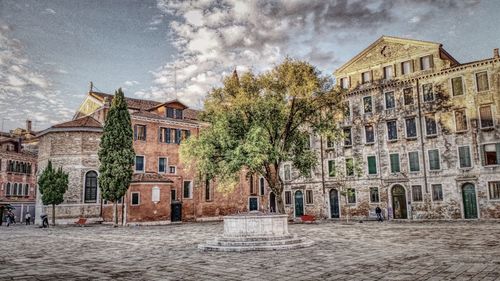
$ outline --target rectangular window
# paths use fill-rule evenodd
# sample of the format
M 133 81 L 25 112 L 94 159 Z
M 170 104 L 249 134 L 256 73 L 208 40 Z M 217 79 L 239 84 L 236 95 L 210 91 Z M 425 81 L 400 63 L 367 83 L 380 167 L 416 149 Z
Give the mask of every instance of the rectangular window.
M 373 175 L 377 174 L 377 167 L 376 160 L 376 156 L 369 156 L 367 157 L 368 169 L 368 173 L 369 175 Z
M 480 92 L 489 90 L 489 86 L 488 75 L 486 71 L 484 71 L 482 72 L 476 73 L 476 84 L 477 92 Z
M 343 133 L 344 131 L 344 146 L 352 146 L 352 141 L 351 128 L 344 128 Z
M 351 188 L 348 188 L 347 191 L 347 196 L 348 202 L 349 204 L 353 204 L 356 203 L 356 194 L 355 189 Z
M 175 118 L 178 119 L 183 119 L 183 110 L 179 109 L 175 109 Z
M 386 92 L 385 95 L 385 103 L 386 109 L 391 109 L 395 108 L 395 101 L 394 92 Z
M 345 101 L 343 104 L 343 110 L 345 119 L 346 118 L 350 118 L 351 113 L 350 108 L 350 103 L 349 101 Z
M 265 179 L 262 177 L 260 177 L 259 180 L 259 186 L 260 194 L 262 197 L 265 193 Z
M 459 109 L 461 110 L 457 110 L 453 113 L 455 114 L 455 119 L 456 131 L 459 132 L 467 131 L 468 127 L 466 116 L 466 109 Z
M 137 140 L 146 141 L 146 126 L 144 125 L 135 125 L 134 128 L 134 140 Z
M 177 199 L 177 193 L 176 189 L 172 188 L 171 191 L 171 201 L 176 201 Z
M 443 194 L 442 185 L 440 184 L 432 184 L 431 187 L 432 191 L 433 201 L 443 201 Z
M 469 146 L 462 146 L 458 148 L 459 154 L 459 162 L 460 168 L 470 168 L 472 167 L 470 150 Z
M 158 172 L 161 173 L 165 173 L 166 171 L 167 161 L 166 163 L 166 158 L 162 157 L 159 158 L 158 167 Z
M 313 204 L 313 191 L 311 190 L 306 190 L 306 204 Z
M 460 96 L 464 94 L 463 83 L 462 81 L 462 77 L 456 77 L 451 79 L 452 88 L 452 92 L 453 96 Z
M 144 156 L 136 156 L 135 161 L 135 168 L 136 172 L 144 172 L 144 167 L 145 165 L 144 160 Z
M 413 185 L 412 188 L 412 201 L 419 202 L 423 201 L 422 186 L 418 185 Z
M 151 200 L 156 203 L 160 202 L 160 188 L 155 186 L 155 187 L 152 188 Z
M 160 127 L 159 132 L 159 142 L 162 143 L 171 143 L 171 130 L 170 128 L 166 128 Z
M 416 172 L 420 171 L 419 162 L 419 157 L 418 152 L 414 151 L 416 152 L 410 152 L 408 153 L 409 161 L 409 171 L 412 172 Z
M 410 105 L 414 104 L 413 92 L 411 87 L 409 88 L 407 88 L 403 89 L 404 106 L 405 105 Z
M 425 116 L 426 134 L 428 136 L 433 136 L 437 135 L 437 126 L 436 121 L 434 116 Z
M 132 192 L 131 195 L 131 205 L 139 205 L 140 203 L 140 193 L 138 192 Z
M 252 195 L 256 195 L 257 192 L 256 191 L 254 187 L 254 180 L 253 175 L 250 175 L 249 179 L 249 183 L 250 193 Z
M 406 75 L 411 73 L 412 71 L 411 72 L 411 67 L 412 61 L 410 60 L 408 61 L 402 62 L 401 65 L 401 71 L 403 75 Z
M 391 66 L 387 66 L 383 68 L 384 74 L 384 78 L 385 80 L 389 80 L 393 78 L 394 74 L 393 76 L 393 67 Z
M 284 167 L 284 180 L 286 181 L 290 181 L 291 179 L 291 165 L 289 164 L 285 164 Z
M 369 125 L 365 126 L 365 139 L 367 144 L 369 143 L 373 143 L 375 142 L 374 135 L 374 129 L 373 125 Z
M 166 117 L 170 118 L 174 118 L 174 109 L 169 107 L 167 107 L 166 116 Z
M 394 154 L 390 154 L 390 161 L 391 173 L 400 173 L 400 163 L 399 154 L 397 153 L 392 153 Z
M 340 80 L 340 84 L 343 90 L 344 89 L 348 89 L 349 87 L 349 79 L 347 78 L 341 78 Z
M 396 120 L 391 120 L 393 121 L 387 121 L 387 126 L 388 140 L 397 140 L 398 138 L 397 131 L 397 127 Z
M 212 200 L 211 189 L 210 181 L 211 180 L 207 179 L 205 181 L 205 199 L 206 201 L 210 201 Z
M 406 132 L 406 138 L 416 138 L 417 136 L 416 118 L 414 117 L 410 118 L 406 118 L 405 120 Z
M 420 58 L 421 70 L 427 70 L 431 68 L 432 66 L 432 56 L 425 56 Z
M 485 106 L 481 106 L 479 110 L 480 116 L 480 122 L 481 128 L 490 128 L 494 126 L 493 121 L 493 117 L 491 107 L 492 106 L 489 105 Z
M 172 174 L 176 174 L 176 166 L 169 166 L 169 173 Z
M 336 173 L 335 168 L 335 160 L 328 160 L 328 176 L 331 177 L 335 177 Z
M 370 187 L 370 202 L 373 203 L 379 203 L 380 201 L 379 196 L 379 192 L 378 187 Z
M 191 199 L 192 197 L 192 181 L 184 181 L 183 184 L 183 198 L 187 199 Z
M 439 150 L 435 149 L 433 150 L 428 150 L 429 162 L 429 169 L 432 170 L 440 170 L 440 161 Z
M 285 205 L 291 205 L 292 198 L 291 193 L 291 191 L 285 191 Z
M 497 144 L 486 144 L 481 147 L 482 153 L 482 159 L 483 165 L 487 166 L 490 165 L 500 165 L 500 143 L 495 143 Z
M 180 144 L 182 137 L 182 130 L 180 129 L 173 129 L 173 130 L 175 133 L 175 142 L 176 144 Z
M 327 139 L 327 148 L 334 148 L 334 141 L 332 137 L 330 136 L 328 136 Z
M 349 176 L 354 176 L 354 162 L 353 158 L 347 158 L 345 159 L 346 171 L 346 175 Z
M 490 182 L 488 183 L 489 191 L 489 199 L 492 200 L 500 199 L 500 182 L 498 181 L 494 182 Z
M 427 83 L 429 84 L 425 84 L 422 86 L 423 98 L 424 102 L 429 102 L 434 100 L 434 96 L 432 83 Z
M 363 83 L 367 83 L 371 82 L 371 71 L 366 71 L 368 72 L 363 72 L 362 75 L 362 83 L 365 84 Z
M 371 96 L 367 96 L 363 98 L 363 105 L 364 113 L 372 113 L 373 109 L 372 102 L 372 98 Z

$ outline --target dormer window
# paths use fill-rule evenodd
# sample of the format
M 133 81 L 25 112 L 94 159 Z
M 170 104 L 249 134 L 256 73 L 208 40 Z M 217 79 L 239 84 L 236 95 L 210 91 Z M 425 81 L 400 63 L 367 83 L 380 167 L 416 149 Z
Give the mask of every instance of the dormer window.
M 179 119 L 183 119 L 183 110 L 179 109 L 175 109 L 170 107 L 167 107 L 166 113 L 166 117 L 171 118 Z
M 365 71 L 367 72 L 363 72 L 362 75 L 362 83 L 365 84 L 363 83 L 367 83 L 371 82 L 371 71 Z
M 432 66 L 432 57 L 430 54 L 429 56 L 425 56 L 420 58 L 421 68 L 421 70 L 427 70 L 431 68 Z
M 175 112 L 173 108 L 168 108 L 167 106 L 166 116 L 169 118 L 174 118 L 174 112 Z

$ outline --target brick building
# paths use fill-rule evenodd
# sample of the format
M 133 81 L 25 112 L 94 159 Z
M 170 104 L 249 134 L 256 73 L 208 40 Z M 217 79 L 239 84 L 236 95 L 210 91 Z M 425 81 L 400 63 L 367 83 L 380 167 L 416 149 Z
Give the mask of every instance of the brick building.
M 346 214 L 361 218 L 372 216 L 377 205 L 384 210 L 386 217 L 400 219 L 458 219 L 463 218 L 500 219 L 500 57 L 496 48 L 492 58 L 466 63 L 459 63 L 438 43 L 383 36 L 338 69 L 335 73 L 338 85 L 346 91 L 346 117 L 343 124 L 344 139 L 335 141 L 312 136 L 311 143 L 322 163 L 315 168 L 310 179 L 300 178 L 289 164 L 283 166 L 286 187 L 284 193 L 287 211 L 291 216 L 309 213 L 328 218 L 345 218 Z

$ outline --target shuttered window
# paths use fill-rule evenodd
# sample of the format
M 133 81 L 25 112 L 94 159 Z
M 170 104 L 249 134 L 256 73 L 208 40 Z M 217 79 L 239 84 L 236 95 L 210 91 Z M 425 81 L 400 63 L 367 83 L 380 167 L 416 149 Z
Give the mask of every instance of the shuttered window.
M 465 109 L 455 110 L 455 119 L 456 131 L 459 132 L 466 131 L 468 128 L 466 116 L 466 111 Z
M 291 201 L 292 201 L 291 191 L 285 191 L 285 204 L 287 205 L 291 205 Z
M 379 203 L 380 199 L 379 198 L 379 192 L 378 187 L 370 187 L 370 202 L 373 203 Z
M 462 77 L 456 77 L 451 79 L 452 89 L 453 96 L 460 96 L 464 94 L 463 84 L 462 79 Z
M 335 160 L 328 160 L 328 173 L 329 177 L 335 177 L 336 173 L 335 168 Z
M 491 107 L 492 106 L 488 105 L 486 106 L 481 106 L 479 110 L 480 112 L 480 122 L 481 128 L 488 128 L 493 127 L 493 119 Z
M 136 172 L 144 172 L 144 156 L 136 156 L 135 161 L 135 168 Z
M 146 139 L 146 126 L 144 125 L 135 125 L 134 128 L 134 140 L 138 140 L 145 141 Z
M 391 173 L 399 173 L 400 171 L 400 163 L 399 154 L 397 153 L 393 153 L 395 154 L 390 154 L 390 161 Z
M 408 153 L 409 161 L 409 168 L 410 172 L 416 172 L 420 171 L 419 162 L 419 157 L 418 152 L 414 151 L 415 152 L 410 152 Z
M 376 156 L 369 156 L 367 157 L 368 167 L 368 174 L 372 175 L 377 174 L 377 173 Z
M 494 182 L 490 182 L 488 183 L 489 191 L 489 199 L 492 200 L 500 199 L 500 182 L 498 181 Z
M 478 92 L 490 90 L 489 89 L 488 75 L 486 71 L 485 71 L 483 72 L 476 73 L 476 84 L 477 90 Z
M 440 161 L 439 152 L 436 148 L 435 150 L 430 150 L 428 151 L 429 161 L 429 169 L 432 170 L 440 170 Z
M 443 201 L 443 194 L 442 185 L 440 184 L 432 184 L 431 187 L 432 189 L 433 201 Z
M 422 186 L 418 185 L 413 185 L 412 188 L 412 201 L 418 202 L 423 201 Z
M 459 154 L 459 162 L 460 168 L 468 168 L 472 167 L 471 159 L 470 150 L 469 146 L 462 146 L 458 148 Z
M 481 158 L 483 165 L 487 166 L 490 165 L 500 165 L 500 143 L 495 143 L 497 144 L 486 144 L 481 146 Z

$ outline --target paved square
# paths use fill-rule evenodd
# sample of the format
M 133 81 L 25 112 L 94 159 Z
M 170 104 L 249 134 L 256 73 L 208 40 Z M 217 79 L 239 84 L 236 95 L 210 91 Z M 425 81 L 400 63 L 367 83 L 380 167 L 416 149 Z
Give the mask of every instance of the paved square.
M 315 245 L 309 248 L 289 251 L 232 253 L 202 252 L 197 251 L 197 244 L 222 233 L 222 223 L 188 223 L 177 225 L 161 226 L 112 228 L 108 226 L 39 228 L 26 226 L 0 227 L 1 238 L 0 280 L 78 280 L 109 279 L 132 280 L 378 280 L 500 280 L 500 223 L 483 222 L 389 223 L 366 222 L 349 225 L 328 222 L 317 224 L 300 224 L 290 225 L 290 232 L 315 240 Z

